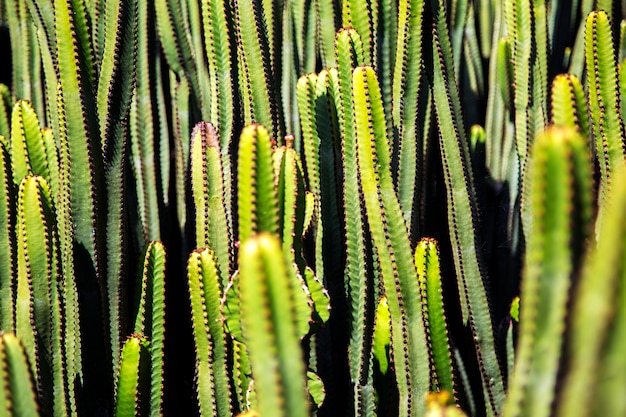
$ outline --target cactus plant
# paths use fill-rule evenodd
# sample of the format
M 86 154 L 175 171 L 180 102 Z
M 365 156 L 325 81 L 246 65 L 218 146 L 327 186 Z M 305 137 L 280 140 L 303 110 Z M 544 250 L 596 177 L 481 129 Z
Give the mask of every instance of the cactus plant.
M 0 357 L 4 365 L 0 414 L 59 415 L 393 415 L 623 415 L 624 335 L 620 262 L 623 198 L 626 11 L 620 1 L 366 0 L 191 0 L 0 0 L 0 205 Z

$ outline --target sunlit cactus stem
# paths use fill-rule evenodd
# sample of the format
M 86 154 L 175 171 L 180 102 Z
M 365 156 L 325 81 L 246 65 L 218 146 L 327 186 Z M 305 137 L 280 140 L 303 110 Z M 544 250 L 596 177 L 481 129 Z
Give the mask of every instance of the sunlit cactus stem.
M 440 271 L 439 249 L 437 242 L 433 239 L 424 238 L 417 245 L 414 256 L 417 275 L 421 293 L 422 311 L 425 326 L 427 330 L 431 367 L 431 391 L 446 391 L 450 394 L 454 392 L 454 385 L 450 343 L 443 302 L 441 269 Z
M 308 416 L 308 404 L 305 385 L 305 372 L 296 324 L 292 293 L 285 258 L 275 256 L 281 252 L 280 245 L 275 236 L 263 232 L 241 243 L 239 257 L 242 327 L 248 349 L 259 413 L 263 415 L 302 417 Z
M 626 243 L 626 223 L 624 215 L 626 204 L 626 170 L 620 169 L 613 173 L 614 183 L 607 195 L 606 210 L 599 226 L 599 242 L 589 248 L 578 284 L 573 292 L 572 307 L 568 319 L 569 331 L 566 345 L 570 347 L 565 369 L 563 382 L 560 388 L 560 399 L 555 414 L 560 417 L 570 416 L 607 415 L 623 415 L 626 411 L 626 407 L 622 396 L 617 394 L 626 388 L 626 382 L 622 372 L 625 366 L 623 349 L 626 338 Z
M 426 334 L 422 317 L 419 291 L 415 283 L 416 270 L 406 228 L 398 200 L 394 192 L 390 168 L 390 147 L 381 94 L 374 70 L 370 67 L 357 67 L 353 73 L 352 82 L 359 177 L 373 242 L 378 256 L 380 272 L 388 302 L 391 319 L 392 349 L 399 394 L 399 415 L 419 416 L 425 411 L 425 397 L 429 384 Z
M 0 336 L 0 365 L 2 370 L 0 373 L 1 377 L 0 386 L 0 406 L 5 415 L 12 415 L 35 416 L 39 415 L 39 409 L 31 367 L 29 363 L 21 341 L 13 333 L 5 333 Z
M 226 417 L 232 415 L 232 408 L 230 394 L 231 385 L 227 365 L 227 336 L 225 332 L 221 301 L 223 296 L 221 281 L 213 253 L 209 248 L 195 251 L 190 255 L 188 263 L 188 279 L 194 338 L 196 353 L 196 369 L 198 400 L 201 415 Z
M 511 378 L 504 413 L 505 417 L 530 416 L 550 416 L 562 352 L 562 343 L 565 330 L 568 299 L 571 287 L 576 278 L 586 242 L 591 230 L 592 202 L 592 178 L 589 149 L 578 132 L 574 128 L 554 127 L 537 136 L 533 148 L 527 177 L 528 191 L 529 217 L 523 220 L 528 223 L 531 233 L 527 238 L 527 249 L 521 287 L 520 328 L 515 367 Z

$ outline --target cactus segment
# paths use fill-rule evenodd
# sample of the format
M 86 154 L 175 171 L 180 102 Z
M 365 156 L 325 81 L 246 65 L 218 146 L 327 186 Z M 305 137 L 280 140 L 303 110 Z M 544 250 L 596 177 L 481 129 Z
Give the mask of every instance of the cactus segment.
M 528 172 L 530 219 L 527 219 L 531 232 L 527 239 L 525 272 L 522 279 L 519 339 L 516 361 L 504 410 L 504 416 L 550 416 L 560 361 L 568 300 L 568 295 L 584 250 L 584 243 L 591 231 L 592 201 L 592 177 L 589 151 L 582 137 L 573 128 L 555 127 L 536 137 Z
M 194 91 L 198 92 L 199 96 L 201 112 L 207 119 L 210 115 L 210 97 L 206 88 L 200 88 L 208 78 L 208 73 L 202 61 L 198 51 L 203 49 L 195 45 L 201 45 L 200 39 L 192 45 L 191 30 L 196 29 L 187 18 L 189 5 L 171 0 L 156 0 L 154 6 L 156 13 L 156 20 L 159 36 L 167 62 L 173 71 L 180 76 L 187 79 Z M 193 18 L 198 19 L 198 15 Z
M 305 264 L 302 254 L 302 246 L 301 237 L 303 233 L 304 195 L 304 180 L 300 162 L 295 151 L 291 146 L 291 138 L 287 138 L 287 145 L 274 153 L 275 157 L 276 188 L 277 192 L 279 214 L 278 218 L 280 233 L 282 237 L 282 247 L 283 255 L 291 267 L 288 269 L 291 277 L 290 282 L 295 300 L 294 305 L 297 311 L 296 317 L 300 337 L 304 337 L 309 331 L 312 312 L 315 308 L 307 282 L 304 278 L 311 270 Z M 314 286 L 320 282 L 312 278 L 310 284 Z M 319 291 L 315 291 L 317 296 Z
M 359 65 L 373 65 L 377 62 L 376 55 L 377 30 L 376 29 L 378 11 L 371 7 L 366 0 L 349 0 L 342 3 L 342 26 L 345 28 L 352 28 L 358 35 L 362 42 L 364 61 Z
M 235 5 L 236 24 L 240 29 L 237 33 L 238 54 L 242 80 L 241 89 L 246 90 L 245 95 L 247 99 L 242 103 L 244 107 L 244 114 L 249 115 L 250 119 L 244 118 L 245 124 L 258 123 L 266 126 L 274 138 L 284 138 L 284 121 L 279 117 L 282 113 L 280 103 L 276 96 L 277 92 L 272 86 L 272 80 L 277 79 L 276 68 L 273 67 L 272 22 L 267 20 L 267 15 L 263 16 L 263 10 L 260 10 L 261 3 L 250 0 L 236 0 Z M 262 63 L 262 71 L 257 67 Z
M 461 303 L 463 321 L 468 325 L 474 336 L 477 357 L 481 371 L 483 389 L 488 415 L 497 415 L 504 400 L 504 383 L 495 347 L 492 320 L 486 285 L 487 278 L 482 265 L 482 257 L 478 232 L 478 206 L 468 145 L 464 130 L 459 104 L 458 94 L 451 66 L 451 58 L 449 38 L 443 27 L 444 19 L 441 15 L 438 20 L 440 29 L 435 31 L 433 38 L 433 52 L 434 70 L 432 88 L 439 131 L 440 147 L 447 193 L 448 221 Z
M 39 410 L 31 366 L 29 365 L 28 358 L 20 339 L 10 333 L 4 333 L 0 338 L 0 353 L 2 384 L 1 394 L 2 408 L 8 417 L 10 415 L 23 416 L 39 416 Z
M 580 132 L 583 137 L 589 137 L 589 123 L 584 92 L 583 88 L 577 77 L 571 74 L 562 74 L 554 78 L 552 85 L 551 104 L 552 102 L 552 121 L 554 125 L 561 126 L 567 126 L 575 128 Z
M 11 139 L 10 144 L 12 168 L 15 184 L 17 187 L 25 177 L 29 175 L 39 175 L 44 177 L 48 182 L 50 179 L 50 172 L 48 168 L 48 160 L 41 130 L 37 116 L 31 104 L 24 101 L 18 101 L 14 106 L 11 119 Z
M 234 48 L 230 31 L 228 16 L 232 12 L 230 3 L 220 0 L 202 0 L 201 5 L 204 31 L 205 35 L 205 47 L 210 80 L 211 98 L 211 115 L 210 120 L 214 123 L 219 135 L 221 155 L 229 154 L 233 136 L 233 131 L 236 114 L 234 110 L 234 84 L 231 59 L 234 52 Z M 226 158 L 222 161 L 225 195 L 232 196 L 232 171 L 230 158 Z M 226 197 L 225 202 L 227 213 L 231 212 L 231 199 Z
M 12 278 L 16 270 L 16 246 L 14 229 L 15 219 L 15 205 L 14 186 L 12 176 L 10 154 L 6 139 L 0 135 L 0 247 L 4 248 L 0 253 L 0 328 L 6 332 L 10 332 L 14 331 L 14 299 L 13 295 L 14 283 Z
M 266 128 L 261 125 L 254 124 L 248 126 L 242 131 L 239 144 L 238 175 L 238 199 L 239 239 L 242 243 L 255 233 L 266 231 L 275 234 L 278 230 L 278 211 L 276 191 L 274 187 L 274 175 L 272 163 L 272 142 Z
M 149 401 L 144 400 L 144 404 L 149 404 L 149 409 L 152 415 L 160 413 L 163 393 L 163 363 L 165 320 L 165 265 L 166 255 L 163 243 L 155 241 L 150 243 L 146 248 L 141 279 L 141 292 L 136 312 L 133 333 L 143 335 L 149 343 L 149 353 L 146 360 L 149 367 L 142 379 L 150 382 L 145 384 L 147 392 L 142 393 L 147 399 L 149 391 Z
M 136 416 L 140 415 L 140 398 L 141 394 L 139 389 L 141 376 L 142 364 L 148 354 L 148 341 L 140 335 L 133 335 L 126 340 L 121 352 L 119 370 L 117 377 L 115 401 L 115 410 L 114 415 L 117 417 Z
M 202 416 L 215 416 L 226 417 L 232 414 L 229 377 L 227 367 L 227 350 L 226 345 L 227 337 L 225 333 L 221 302 L 223 290 L 214 255 L 210 249 L 204 249 L 200 251 L 195 251 L 190 255 L 188 265 L 188 279 L 196 355 L 196 370 L 198 402 Z
M 623 121 L 620 116 L 618 79 L 616 60 L 610 19 L 606 13 L 602 11 L 590 13 L 586 21 L 585 41 L 589 107 L 591 112 L 592 132 L 595 139 L 601 174 L 600 189 L 602 202 L 611 186 L 611 171 L 615 170 L 624 165 L 626 151 L 623 139 L 625 130 Z
M 216 129 L 210 123 L 202 122 L 194 127 L 191 138 L 190 165 L 191 173 L 192 193 L 194 198 L 196 214 L 196 248 L 210 247 L 215 252 L 216 260 L 223 287 L 229 281 L 231 270 L 231 235 L 228 220 L 226 202 L 228 194 L 225 193 L 222 166 L 223 159 L 221 155 L 219 141 Z
M 424 0 L 401 0 L 398 5 L 398 35 L 392 92 L 394 105 L 392 114 L 393 126 L 397 130 L 400 149 L 398 181 L 398 196 L 404 215 L 405 222 L 410 225 L 413 216 L 414 202 L 418 193 L 419 169 L 418 165 L 419 155 L 418 137 L 420 137 L 420 127 L 418 121 L 418 107 L 420 91 L 421 77 L 421 66 L 423 50 L 422 28 L 424 15 Z
M 387 373 L 389 366 L 391 338 L 391 320 L 388 303 L 386 297 L 382 297 L 378 304 L 376 312 L 375 328 L 373 336 L 373 354 L 378 363 L 379 371 L 384 375 Z
M 506 28 L 511 42 L 511 53 L 513 60 L 513 78 L 515 85 L 513 93 L 516 147 L 520 165 L 520 171 L 523 175 L 533 134 L 531 102 L 531 95 L 533 90 L 532 77 L 532 59 L 531 55 L 533 46 L 532 31 L 532 2 L 528 0 L 515 0 L 505 3 Z
M 414 283 L 416 272 L 412 257 L 407 231 L 393 186 L 390 168 L 390 149 L 380 92 L 374 71 L 369 67 L 358 67 L 353 72 L 353 93 L 360 183 L 365 201 L 368 222 L 377 254 L 392 321 L 392 347 L 397 382 L 400 395 L 399 415 L 421 415 L 425 410 L 424 398 L 429 384 L 428 360 L 423 357 L 427 351 L 426 336 L 422 318 L 419 292 Z
M 626 225 L 623 214 L 626 203 L 626 173 L 622 167 L 613 172 L 614 183 L 606 196 L 606 209 L 599 228 L 600 238 L 595 247 L 591 247 L 587 254 L 579 281 L 574 289 L 568 323 L 567 346 L 569 346 L 565 366 L 566 371 L 560 388 L 559 399 L 554 416 L 574 416 L 597 415 L 602 412 L 624 412 L 621 396 L 613 397 L 614 389 L 624 389 L 623 377 L 615 374 L 618 369 L 623 369 L 623 360 L 619 358 L 619 351 L 623 352 L 624 340 L 624 295 L 626 278 L 624 264 Z
M 424 238 L 417 245 L 414 256 L 418 282 L 420 287 L 422 304 L 422 312 L 424 319 L 424 325 L 427 331 L 428 342 L 431 355 L 431 391 L 446 391 L 450 393 L 455 392 L 450 345 L 442 296 L 442 278 L 439 263 L 439 249 L 435 240 Z
M 305 385 L 305 373 L 302 360 L 302 352 L 298 340 L 294 307 L 291 301 L 293 297 L 285 260 L 276 260 L 276 254 L 280 252 L 280 244 L 274 236 L 264 233 L 243 242 L 240 248 L 239 257 L 242 326 L 249 354 L 259 414 L 264 415 L 303 417 L 308 415 L 308 404 Z
M 354 402 L 355 413 L 364 413 L 373 401 L 372 360 L 372 351 L 371 347 L 373 332 L 370 326 L 374 321 L 378 287 L 367 270 L 366 265 L 368 254 L 365 231 L 366 223 L 359 178 L 355 132 L 354 107 L 352 96 L 352 73 L 354 68 L 365 63 L 362 41 L 354 28 L 343 28 L 337 33 L 335 46 L 338 68 L 330 70 L 328 74 L 330 95 L 335 105 L 340 126 L 343 181 L 343 218 L 345 231 L 346 253 L 344 278 L 350 304 L 350 322 L 349 357 L 350 377 L 354 384 L 355 397 Z
M 0 83 L 0 136 L 6 138 L 10 138 L 11 127 L 12 103 L 11 96 L 11 92 L 7 86 L 7 85 Z
M 137 49 L 137 16 L 138 8 L 136 0 L 128 1 L 114 0 L 107 1 L 104 7 L 103 26 L 104 43 L 102 53 L 104 58 L 100 62 L 100 69 L 97 88 L 97 108 L 102 138 L 101 143 L 106 156 L 108 147 L 115 147 L 115 142 L 120 141 L 120 130 L 122 130 L 129 113 L 135 80 L 135 73 Z

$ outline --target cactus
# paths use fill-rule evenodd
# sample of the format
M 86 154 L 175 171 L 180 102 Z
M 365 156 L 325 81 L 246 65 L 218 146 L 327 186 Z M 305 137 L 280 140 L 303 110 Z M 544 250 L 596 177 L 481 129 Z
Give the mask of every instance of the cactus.
M 37 402 L 33 375 L 23 346 L 19 339 L 14 334 L 6 333 L 0 337 L 0 357 L 2 361 L 2 374 L 3 378 L 2 385 L 2 413 L 6 415 L 38 415 L 39 407 Z
M 619 260 L 605 273 L 606 257 L 620 258 L 624 118 L 626 14 L 618 1 L 508 1 L 232 0 L 156 1 L 0 0 L 0 280 L 0 359 L 5 360 L 0 414 L 87 415 L 391 415 L 623 415 L 624 335 Z M 591 180 L 597 166 L 598 185 Z
M 274 259 L 275 255 L 280 252 L 280 247 L 275 237 L 265 234 L 261 234 L 242 243 L 239 260 L 241 296 L 241 308 L 243 332 L 250 355 L 250 363 L 254 379 L 259 415 L 273 415 L 306 416 L 308 407 L 305 394 L 305 374 L 301 359 L 302 353 L 299 347 L 295 313 L 289 282 L 289 273 L 284 259 Z
M 522 283 L 519 338 L 514 372 L 511 378 L 504 416 L 528 415 L 537 416 L 549 416 L 560 362 L 562 340 L 565 327 L 567 297 L 577 273 L 584 248 L 583 243 L 589 235 L 591 223 L 591 166 L 589 162 L 589 152 L 582 137 L 573 129 L 553 127 L 535 139 L 528 171 L 529 201 L 532 218 L 530 222 L 531 233 L 528 237 L 525 270 Z

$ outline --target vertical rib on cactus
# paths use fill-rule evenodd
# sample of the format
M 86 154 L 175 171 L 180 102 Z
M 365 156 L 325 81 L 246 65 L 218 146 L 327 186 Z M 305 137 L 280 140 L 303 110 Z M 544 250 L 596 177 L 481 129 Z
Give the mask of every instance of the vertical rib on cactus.
M 277 197 L 279 214 L 278 218 L 279 226 L 279 233 L 282 237 L 282 246 L 283 256 L 287 260 L 294 303 L 298 333 L 302 339 L 310 330 L 310 325 L 312 321 L 312 312 L 319 308 L 322 315 L 327 319 L 328 309 L 324 310 L 322 304 L 328 306 L 328 302 L 318 290 L 322 290 L 320 281 L 314 276 L 313 272 L 304 262 L 302 250 L 303 222 L 304 218 L 305 202 L 304 179 L 300 161 L 295 151 L 292 147 L 292 137 L 286 137 L 286 146 L 277 149 L 274 153 Z M 316 298 L 312 298 L 314 294 Z
M 13 54 L 11 58 L 13 87 L 16 98 L 30 100 L 39 113 L 44 113 L 44 90 L 42 82 L 41 63 L 38 59 L 39 55 L 39 46 L 37 36 L 37 28 L 31 24 L 30 12 L 25 0 L 14 0 L 4 2 L 5 15 L 4 19 L 8 26 Z
M 526 263 L 522 280 L 520 326 L 516 361 L 503 414 L 508 417 L 527 416 L 539 417 L 551 415 L 560 362 L 569 292 L 584 250 L 584 244 L 590 232 L 592 213 L 592 177 L 588 146 L 580 135 L 573 129 L 555 127 L 536 137 L 528 170 L 528 201 L 530 218 L 524 219 L 528 224 L 531 232 L 527 237 Z
M 98 82 L 97 99 L 98 118 L 100 123 L 101 143 L 105 169 L 107 208 L 106 240 L 107 276 L 107 293 L 109 330 L 111 343 L 112 374 L 115 375 L 119 358 L 122 327 L 121 309 L 123 296 L 121 285 L 122 278 L 126 273 L 127 258 L 125 225 L 126 184 L 125 179 L 128 154 L 128 120 L 135 81 L 135 72 L 137 48 L 137 1 L 116 1 L 105 3 L 103 28 L 98 28 L 105 32 Z
M 201 45 L 200 38 L 192 46 L 191 42 L 193 38 L 192 25 L 189 20 L 192 19 L 187 8 L 188 4 L 170 0 L 157 0 L 154 4 L 156 14 L 157 26 L 159 37 L 165 56 L 170 67 L 179 77 L 187 79 L 198 101 L 201 113 L 207 119 L 210 115 L 210 100 L 209 89 L 206 88 L 208 75 L 202 56 L 198 56 L 200 48 L 195 45 Z
M 619 102 L 620 102 L 617 76 L 617 68 L 610 20 L 606 13 L 602 11 L 590 13 L 586 21 L 586 33 L 585 37 L 587 78 L 589 94 L 588 98 L 592 125 L 592 132 L 595 137 L 601 175 L 600 190 L 602 202 L 611 186 L 611 172 L 624 164 L 626 151 L 623 140 L 625 130 L 623 122 L 620 116 Z
M 117 376 L 116 386 L 114 415 L 118 417 L 135 416 L 140 415 L 141 401 L 142 394 L 139 389 L 142 376 L 142 362 L 145 363 L 148 352 L 148 341 L 140 335 L 133 335 L 126 340 L 121 351 L 119 369 Z
M 421 294 L 422 309 L 430 353 L 431 373 L 431 391 L 446 391 L 450 393 L 455 392 L 454 385 L 450 345 L 442 296 L 442 278 L 439 263 L 439 249 L 435 240 L 424 238 L 417 244 L 414 257 Z
M 338 7 L 335 1 L 329 0 L 318 0 L 314 3 L 318 21 L 316 25 L 319 45 L 319 51 L 322 63 L 322 67 L 329 68 L 336 66 L 336 57 L 334 51 L 335 39 L 339 21 L 341 17 L 334 9 Z M 302 52 L 304 56 L 303 62 L 307 59 L 306 48 Z M 305 71 L 311 72 L 309 68 L 305 66 Z
M 19 338 L 9 333 L 5 333 L 0 336 L 0 370 L 1 379 L 0 383 L 2 387 L 0 397 L 2 399 L 0 405 L 7 413 L 7 415 L 26 416 L 35 416 L 39 415 L 39 408 L 37 402 L 34 384 L 32 369 L 28 362 L 28 357 Z
M 589 126 L 589 121 L 587 113 L 587 105 L 582 85 L 576 76 L 571 74 L 562 74 L 555 77 L 552 84 L 551 103 L 552 103 L 551 116 L 553 124 L 559 126 L 568 126 L 574 128 L 580 132 L 583 137 L 590 137 Z
M 497 415 L 504 399 L 504 385 L 496 350 L 485 276 L 482 264 L 481 244 L 478 234 L 478 210 L 468 144 L 464 129 L 456 84 L 453 75 L 450 43 L 445 26 L 444 8 L 433 3 L 433 8 L 439 10 L 439 14 L 435 15 L 435 25 L 432 48 L 434 72 L 432 82 L 435 107 L 439 130 L 440 145 L 447 195 L 449 228 L 461 302 L 463 322 L 468 325 L 474 337 L 476 352 L 481 374 L 487 415 Z
M 18 101 L 14 106 L 11 119 L 11 144 L 10 142 L 12 168 L 15 185 L 18 186 L 24 177 L 31 174 L 43 176 L 49 183 L 50 179 L 50 171 L 48 165 L 48 158 L 38 118 L 31 104 L 25 101 Z
M 613 173 L 614 182 L 606 197 L 606 208 L 599 227 L 600 237 L 596 246 L 590 249 L 585 261 L 579 282 L 574 290 L 568 322 L 569 330 L 567 343 L 568 355 L 555 416 L 620 415 L 624 413 L 623 396 L 614 396 L 617 390 L 624 389 L 623 375 L 615 375 L 623 370 L 623 359 L 619 357 L 625 348 L 624 329 L 626 315 L 624 311 L 626 272 L 625 256 L 626 250 L 626 219 L 623 214 L 626 203 L 626 171 L 622 167 Z
M 0 84 L 0 136 L 7 138 L 10 136 L 11 125 L 10 125 L 12 106 L 11 92 L 8 87 L 4 84 Z
M 31 362 L 36 368 L 36 376 L 43 408 L 49 414 L 65 414 L 66 410 L 67 395 L 74 396 L 73 392 L 66 384 L 63 351 L 64 330 L 62 321 L 60 267 L 58 236 L 56 230 L 55 214 L 49 187 L 43 177 L 35 176 L 27 176 L 21 183 L 18 198 L 18 262 L 16 327 L 18 336 L 23 337 Z
M 413 205 L 418 192 L 419 173 L 420 169 L 417 164 L 419 152 L 418 141 L 419 134 L 418 115 L 418 98 L 421 79 L 422 49 L 422 31 L 424 11 L 424 0 L 401 0 L 398 6 L 398 39 L 396 49 L 396 59 L 393 74 L 393 107 L 392 118 L 394 128 L 398 130 L 398 138 L 400 150 L 398 180 L 398 196 L 404 216 L 405 222 L 410 225 L 413 215 Z
M 294 307 L 291 301 L 293 297 L 284 257 L 275 258 L 280 251 L 280 245 L 277 238 L 265 232 L 257 236 L 242 242 L 239 255 L 242 325 L 250 357 L 250 362 L 255 382 L 254 386 L 260 415 L 303 417 L 308 415 L 308 408 L 305 384 L 305 371 L 295 323 Z
M 513 71 L 511 51 L 511 43 L 508 38 L 502 37 L 494 45 L 489 64 L 489 75 L 488 82 L 493 88 L 488 88 L 488 93 L 485 125 L 486 135 L 486 165 L 495 180 L 502 181 L 509 177 L 511 170 L 509 166 L 511 160 L 516 161 L 509 156 L 511 152 L 515 153 L 514 136 L 514 130 L 510 115 L 514 108 L 512 94 Z M 494 25 L 494 30 L 503 31 L 504 26 L 502 13 L 497 13 Z M 503 8 L 504 4 L 498 3 L 498 8 Z
M 351 28 L 356 32 L 363 43 L 363 55 L 364 61 L 361 65 L 372 65 L 376 63 L 377 50 L 376 46 L 377 38 L 377 29 L 378 21 L 376 18 L 377 11 L 375 7 L 371 7 L 370 1 L 366 0 L 351 0 L 342 2 L 342 26 L 345 28 Z
M 163 357 L 165 322 L 165 263 L 166 253 L 162 242 L 154 241 L 149 243 L 146 249 L 141 277 L 141 292 L 136 311 L 133 333 L 142 335 L 148 339 L 150 345 L 148 362 L 150 367 L 149 374 L 149 382 L 145 384 L 149 392 L 149 401 L 143 401 L 149 408 L 151 415 L 160 415 L 163 391 Z M 143 392 L 144 397 L 148 398 L 148 392 Z M 148 375 L 145 375 L 144 379 L 148 379 Z
M 533 9 L 531 0 L 513 0 L 505 3 L 506 26 L 508 35 L 511 40 L 511 49 L 513 61 L 513 74 L 515 86 L 513 93 L 516 144 L 522 178 L 527 160 L 531 142 L 534 135 L 532 104 L 533 82 L 532 76 L 533 62 L 532 50 L 534 42 L 532 37 L 533 23 Z
M 15 227 L 15 200 L 10 157 L 7 143 L 4 137 L 0 134 L 0 245 L 3 249 L 0 252 L 0 328 L 5 332 L 10 332 L 14 331 L 14 304 L 13 295 L 14 281 L 13 277 L 16 270 L 16 265 L 15 258 L 16 254 Z
M 374 400 L 372 375 L 371 325 L 374 321 L 377 285 L 373 283 L 367 272 L 367 255 L 364 228 L 365 224 L 359 180 L 355 134 L 354 107 L 352 99 L 352 69 L 364 63 L 362 42 L 357 32 L 353 29 L 341 29 L 336 35 L 336 52 L 338 68 L 329 70 L 329 89 L 337 111 L 341 133 L 342 169 L 343 175 L 343 218 L 345 226 L 346 256 L 344 274 L 350 305 L 350 332 L 348 352 L 348 362 L 350 369 L 350 377 L 354 384 L 354 409 L 356 414 L 363 413 L 370 408 Z
M 239 29 L 237 33 L 237 43 L 239 51 L 239 63 L 241 82 L 240 89 L 245 91 L 244 97 L 248 100 L 243 100 L 244 114 L 249 115 L 250 119 L 245 118 L 244 123 L 249 124 L 253 122 L 262 124 L 271 132 L 272 136 L 278 140 L 284 138 L 284 127 L 278 89 L 274 88 L 273 81 L 276 76 L 276 69 L 272 67 L 271 36 L 268 31 L 272 30 L 259 8 L 260 2 L 249 0 L 237 0 L 235 3 L 236 25 Z
M 278 231 L 277 217 L 278 213 L 276 191 L 274 185 L 274 175 L 272 163 L 272 142 L 266 128 L 261 125 L 253 124 L 244 128 L 240 137 L 238 159 L 238 208 L 239 228 L 238 239 L 242 242 L 255 233 L 263 231 L 274 233 Z
M 220 149 L 223 156 L 229 154 L 233 136 L 233 126 L 235 117 L 234 96 L 234 85 L 236 81 L 232 76 L 231 59 L 234 52 L 233 45 L 226 15 L 232 13 L 231 4 L 223 0 L 203 0 L 201 4 L 205 39 L 205 47 L 210 81 L 211 99 L 211 120 L 219 133 Z M 230 218 L 231 209 L 232 181 L 231 162 L 230 158 L 226 158 L 222 164 L 224 175 L 225 202 L 227 214 Z
M 321 210 L 322 199 L 321 190 L 320 153 L 321 139 L 317 124 L 324 118 L 328 118 L 328 114 L 318 116 L 318 102 L 324 100 L 327 94 L 326 83 L 326 71 L 324 75 L 308 74 L 299 79 L 296 87 L 298 104 L 301 117 L 304 157 L 309 188 L 314 197 L 313 219 L 318 223 L 314 226 L 315 233 L 315 269 L 320 279 L 324 277 L 324 258 L 322 252 L 322 248 L 324 232 Z
M 352 91 L 354 103 L 359 175 L 365 203 L 367 218 L 378 257 L 379 265 L 391 315 L 392 346 L 396 377 L 400 395 L 399 416 L 415 416 L 423 414 L 425 410 L 424 398 L 429 387 L 429 375 L 426 336 L 421 311 L 420 294 L 414 281 L 416 273 L 406 227 L 394 189 L 390 167 L 391 159 L 386 122 L 378 83 L 373 68 L 359 67 L 353 71 Z
M 136 74 L 136 84 L 133 93 L 129 117 L 130 121 L 130 160 L 132 165 L 139 216 L 143 229 L 140 244 L 144 244 L 143 240 L 157 240 L 161 238 L 158 195 L 161 195 L 158 184 L 169 181 L 167 173 L 158 169 L 158 157 L 166 152 L 166 148 L 160 147 L 158 142 L 160 121 L 158 117 L 158 95 L 161 82 L 151 85 L 151 79 L 160 80 L 158 71 L 151 67 L 158 59 L 150 48 L 150 44 L 155 37 L 151 26 L 153 22 L 149 17 L 149 0 L 137 0 L 137 49 L 135 70 Z M 161 174 L 158 179 L 157 173 Z
M 59 140 L 59 181 L 58 192 L 55 196 L 57 222 L 62 269 L 64 309 L 63 316 L 65 327 L 65 364 L 67 374 L 68 386 L 73 386 L 83 378 L 82 359 L 82 344 L 79 313 L 78 290 L 76 281 L 74 259 L 74 242 L 71 201 L 69 140 L 66 134 L 64 108 L 62 104 L 62 97 L 60 87 L 57 94 L 58 106 L 58 129 L 60 133 Z M 76 401 L 70 396 L 70 408 L 75 415 L 76 412 Z
M 197 393 L 201 416 L 213 416 L 226 417 L 232 415 L 232 408 L 230 394 L 230 381 L 227 366 L 227 353 L 226 342 L 227 338 L 224 327 L 224 319 L 221 302 L 223 293 L 222 281 L 219 276 L 213 252 L 207 248 L 200 251 L 195 251 L 190 255 L 188 265 L 188 278 L 196 359 Z
M 212 124 L 205 122 L 201 122 L 194 127 L 191 138 L 190 164 L 192 191 L 195 204 L 196 248 L 210 247 L 214 252 L 223 286 L 227 284 L 231 273 L 231 228 L 228 222 L 227 209 L 227 201 L 229 197 L 224 188 L 224 174 L 222 170 L 222 161 L 229 158 L 222 158 L 218 134 Z

